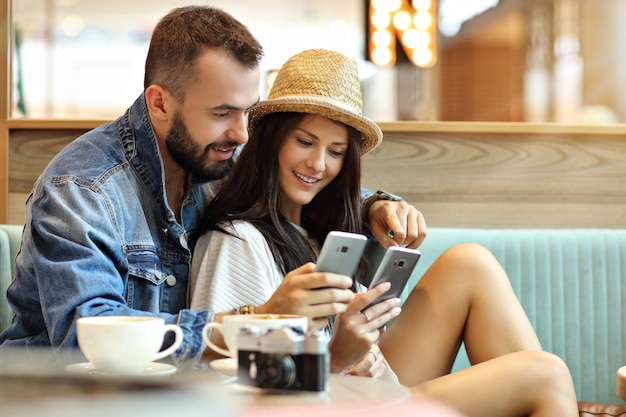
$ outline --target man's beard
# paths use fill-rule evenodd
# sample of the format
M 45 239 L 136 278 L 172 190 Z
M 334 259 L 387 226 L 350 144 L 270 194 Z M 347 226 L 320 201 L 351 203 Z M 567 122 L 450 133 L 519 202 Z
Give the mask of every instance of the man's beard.
M 233 158 L 212 162 L 209 161 L 209 154 L 211 149 L 215 147 L 220 147 L 236 146 L 236 143 L 215 142 L 208 145 L 203 151 L 200 146 L 195 143 L 190 135 L 182 118 L 178 112 L 174 117 L 172 124 L 165 138 L 165 143 L 170 154 L 175 162 L 184 169 L 191 174 L 194 180 L 203 181 L 209 181 L 221 179 L 229 173 L 234 163 Z

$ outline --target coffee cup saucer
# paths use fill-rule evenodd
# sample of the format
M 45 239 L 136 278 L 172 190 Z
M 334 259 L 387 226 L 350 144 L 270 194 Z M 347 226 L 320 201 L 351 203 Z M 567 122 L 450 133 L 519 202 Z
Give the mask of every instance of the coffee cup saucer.
M 221 358 L 223 359 L 218 359 L 210 361 L 210 366 L 217 371 L 223 374 L 230 376 L 236 376 L 237 372 L 238 364 L 236 359 L 232 358 Z
M 142 373 L 138 374 L 126 374 L 112 373 L 98 370 L 91 362 L 83 362 L 81 363 L 76 363 L 65 366 L 65 370 L 71 373 L 80 374 L 92 375 L 106 377 L 149 377 L 170 375 L 176 373 L 177 369 L 175 366 L 169 364 L 157 362 L 152 362 L 146 367 Z

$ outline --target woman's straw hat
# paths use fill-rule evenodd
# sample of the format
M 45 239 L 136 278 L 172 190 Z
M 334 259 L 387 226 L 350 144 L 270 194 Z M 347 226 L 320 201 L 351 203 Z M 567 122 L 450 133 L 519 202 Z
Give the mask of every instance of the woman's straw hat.
M 321 115 L 353 127 L 362 134 L 362 155 L 373 149 L 382 141 L 383 135 L 378 125 L 362 115 L 362 99 L 356 61 L 340 53 L 322 49 L 314 49 L 300 52 L 289 59 L 279 70 L 267 99 L 259 102 L 250 112 L 250 127 L 253 128 L 264 115 L 279 112 L 295 112 Z

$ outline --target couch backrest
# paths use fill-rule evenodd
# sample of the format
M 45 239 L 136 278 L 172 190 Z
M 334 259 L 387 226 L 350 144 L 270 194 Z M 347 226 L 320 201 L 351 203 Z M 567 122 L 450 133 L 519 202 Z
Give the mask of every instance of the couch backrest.
M 509 275 L 514 289 L 537 332 L 544 349 L 560 356 L 568 364 L 574 380 L 578 399 L 582 401 L 597 401 L 605 403 L 621 403 L 615 393 L 616 370 L 624 364 L 624 349 L 626 345 L 626 320 L 622 308 L 626 301 L 626 230 L 588 229 L 467 229 L 430 228 L 427 239 L 421 247 L 422 257 L 410 281 L 415 284 L 424 272 L 441 253 L 454 244 L 468 242 L 480 243 L 493 252 Z M 469 365 L 467 357 L 462 351 L 454 368 L 458 369 Z M 408 295 L 408 285 L 404 295 Z

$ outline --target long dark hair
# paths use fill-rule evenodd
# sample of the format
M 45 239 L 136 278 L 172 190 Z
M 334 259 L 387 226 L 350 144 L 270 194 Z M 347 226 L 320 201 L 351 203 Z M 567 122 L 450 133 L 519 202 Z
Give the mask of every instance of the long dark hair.
M 273 113 L 262 118 L 252 132 L 223 187 L 208 207 L 200 231 L 213 230 L 225 232 L 222 227 L 225 223 L 240 220 L 248 221 L 255 225 L 265 237 L 280 271 L 285 274 L 307 262 L 316 260 L 315 250 L 308 241 L 279 211 L 278 154 L 285 140 L 307 114 L 301 113 Z M 360 133 L 348 126 L 348 146 L 340 172 L 311 202 L 303 207 L 301 226 L 308 232 L 309 238 L 317 241 L 320 246 L 330 230 L 337 230 L 360 233 L 362 228 L 360 194 L 361 158 Z

